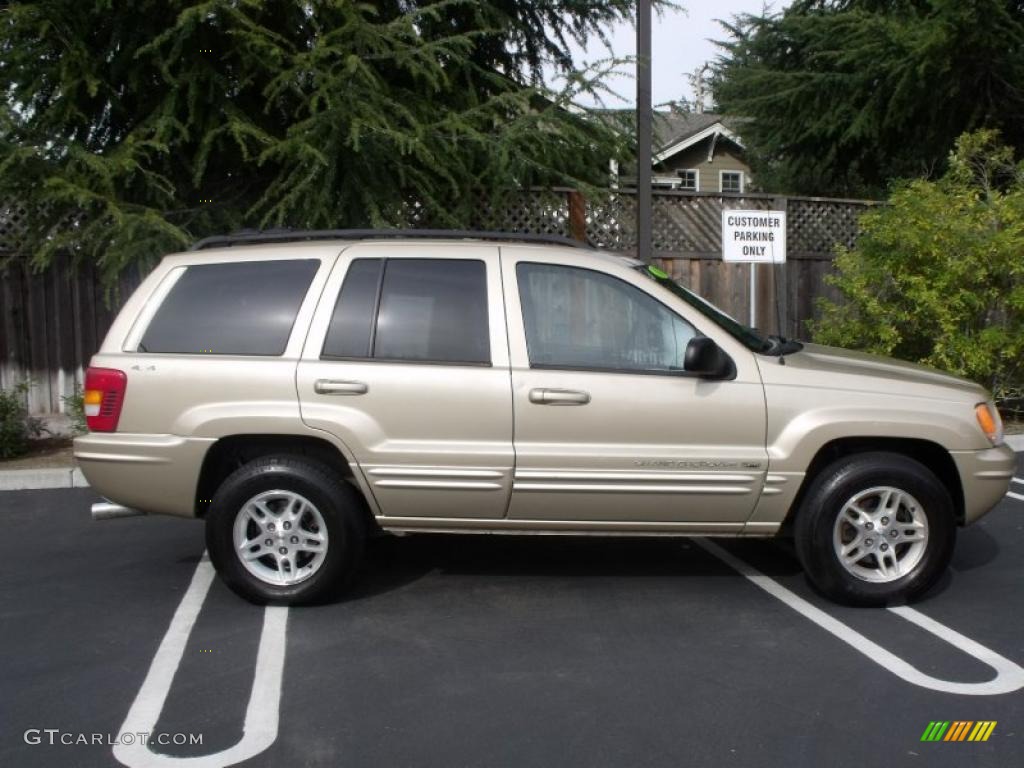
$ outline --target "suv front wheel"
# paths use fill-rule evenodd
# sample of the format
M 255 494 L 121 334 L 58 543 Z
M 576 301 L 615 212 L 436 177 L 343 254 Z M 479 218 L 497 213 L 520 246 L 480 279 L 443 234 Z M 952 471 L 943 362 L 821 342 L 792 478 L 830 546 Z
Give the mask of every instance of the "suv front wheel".
M 350 581 L 361 556 L 364 537 L 360 496 L 328 467 L 300 456 L 268 456 L 249 462 L 230 475 L 215 493 L 206 520 L 206 541 L 211 560 L 228 586 L 242 597 L 255 603 L 295 604 L 321 602 L 333 596 Z
M 952 556 L 956 533 L 953 505 L 948 490 L 927 467 L 901 454 L 880 452 L 843 458 L 829 465 L 813 480 L 798 511 L 794 530 L 797 554 L 812 585 L 831 599 L 855 605 L 881 605 L 913 599 L 931 587 L 946 569 Z

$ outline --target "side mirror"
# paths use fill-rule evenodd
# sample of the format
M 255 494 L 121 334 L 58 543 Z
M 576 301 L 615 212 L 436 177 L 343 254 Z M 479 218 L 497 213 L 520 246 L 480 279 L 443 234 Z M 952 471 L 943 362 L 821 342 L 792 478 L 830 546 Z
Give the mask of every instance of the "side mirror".
M 710 379 L 723 379 L 730 378 L 734 371 L 732 362 L 728 355 L 710 338 L 705 336 L 696 336 L 689 341 L 684 354 L 684 370 L 701 378 Z

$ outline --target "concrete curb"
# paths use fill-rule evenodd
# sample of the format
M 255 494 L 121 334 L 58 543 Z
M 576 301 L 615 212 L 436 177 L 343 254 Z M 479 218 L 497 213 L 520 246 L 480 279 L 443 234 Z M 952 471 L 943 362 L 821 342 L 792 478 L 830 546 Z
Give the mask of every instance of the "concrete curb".
M 82 488 L 90 486 L 79 468 L 63 468 L 4 470 L 0 471 L 0 491 L 77 488 Z

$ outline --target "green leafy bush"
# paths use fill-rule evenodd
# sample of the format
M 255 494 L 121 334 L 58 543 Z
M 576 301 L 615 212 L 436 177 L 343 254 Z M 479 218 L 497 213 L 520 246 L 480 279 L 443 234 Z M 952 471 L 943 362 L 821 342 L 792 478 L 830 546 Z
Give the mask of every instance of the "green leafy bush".
M 65 411 L 71 422 L 72 435 L 78 435 L 85 434 L 88 430 L 84 407 L 84 393 L 80 385 L 76 385 L 73 394 L 60 397 Z
M 867 212 L 860 218 L 861 234 L 853 250 L 840 249 L 835 263 L 839 273 L 828 279 L 843 295 L 840 301 L 819 300 L 820 320 L 812 324 L 812 335 L 817 342 L 855 348 L 923 363 L 973 379 L 991 389 L 999 400 L 1011 400 L 1024 392 L 1024 167 L 1014 163 L 1012 152 L 993 130 L 961 135 L 951 156 L 949 170 L 939 179 L 902 182 L 894 187 L 887 205 Z
M 27 452 L 30 437 L 38 436 L 41 430 L 38 420 L 28 416 L 26 395 L 29 387 L 29 382 L 23 382 L 9 389 L 0 389 L 0 459 L 13 458 Z

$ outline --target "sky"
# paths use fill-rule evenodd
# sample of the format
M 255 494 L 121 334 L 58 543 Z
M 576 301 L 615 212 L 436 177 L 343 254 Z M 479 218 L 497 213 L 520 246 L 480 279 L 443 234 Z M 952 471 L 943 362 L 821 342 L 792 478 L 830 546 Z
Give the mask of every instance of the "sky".
M 687 75 L 706 62 L 713 60 L 719 50 L 712 44 L 711 39 L 723 39 L 727 36 L 715 19 L 731 20 L 734 15 L 745 13 L 760 14 L 765 6 L 765 0 L 683 0 L 684 11 L 666 11 L 660 18 L 655 12 L 652 25 L 652 97 L 655 105 L 684 97 L 693 98 Z M 572 45 L 574 60 L 578 66 L 614 56 L 619 57 L 634 56 L 636 51 L 634 27 L 627 23 L 617 25 L 610 34 L 612 49 L 610 53 L 603 44 L 595 40 L 585 49 Z M 632 106 L 635 102 L 635 79 L 628 77 L 610 81 L 611 88 L 626 98 L 618 102 L 606 97 L 607 106 Z M 781 0 L 773 0 L 768 7 L 776 10 L 785 4 Z

